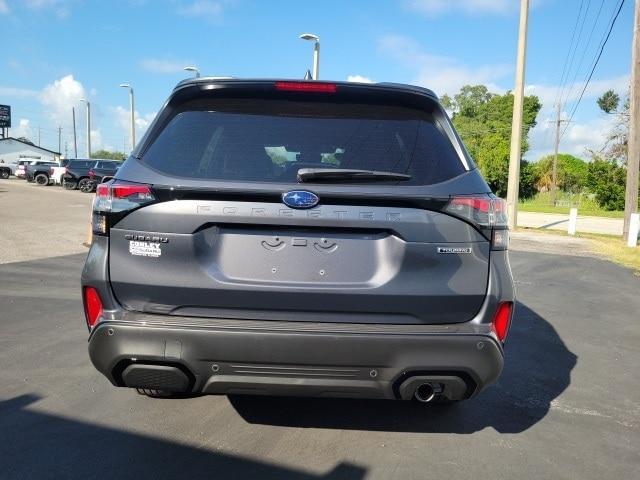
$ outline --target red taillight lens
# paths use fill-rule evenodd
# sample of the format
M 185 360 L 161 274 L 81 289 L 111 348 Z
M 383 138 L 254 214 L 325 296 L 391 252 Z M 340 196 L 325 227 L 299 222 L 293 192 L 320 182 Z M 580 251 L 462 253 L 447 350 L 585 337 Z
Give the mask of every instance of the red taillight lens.
M 492 325 L 498 339 L 503 343 L 506 339 L 511 321 L 513 310 L 513 302 L 504 302 L 499 304 L 499 305 L 493 320 Z
M 275 83 L 276 89 L 282 91 L 310 92 L 321 93 L 336 93 L 337 89 L 337 85 L 332 83 L 319 82 L 315 81 L 311 82 L 301 82 L 279 81 Z
M 96 190 L 96 196 L 101 198 L 105 198 L 109 197 L 110 193 L 110 189 L 108 184 L 102 183 L 97 185 Z
M 108 182 L 98 184 L 96 188 L 96 195 L 93 204 L 93 214 L 92 221 L 94 233 L 100 235 L 107 235 L 110 222 L 114 220 L 113 215 L 132 210 L 141 206 L 155 201 L 156 199 L 149 185 L 125 182 L 116 180 L 112 180 Z
M 83 294 L 84 306 L 87 325 L 90 330 L 94 327 L 103 312 L 103 306 L 98 291 L 93 287 L 84 287 Z
M 449 204 L 452 208 L 456 208 L 459 210 L 465 207 L 479 212 L 488 214 L 491 209 L 491 199 L 487 197 L 454 197 Z
M 91 168 L 88 173 L 89 177 L 94 177 L 95 175 L 94 171 Z
M 149 185 L 121 184 L 114 183 L 111 187 L 111 193 L 113 198 L 126 198 L 135 197 L 139 199 L 148 199 L 153 196 Z
M 490 195 L 472 195 L 468 196 L 458 196 L 451 198 L 444 210 L 446 212 L 466 220 L 483 230 L 490 236 L 493 250 L 506 250 L 508 247 L 508 237 L 506 207 L 506 203 L 503 199 Z

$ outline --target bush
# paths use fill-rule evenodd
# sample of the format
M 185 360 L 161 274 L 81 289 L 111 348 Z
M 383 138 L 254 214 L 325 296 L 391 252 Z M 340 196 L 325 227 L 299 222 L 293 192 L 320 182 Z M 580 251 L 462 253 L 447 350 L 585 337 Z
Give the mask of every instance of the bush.
M 537 192 L 536 185 L 538 181 L 538 174 L 534 164 L 533 164 L 522 159 L 520 170 L 519 197 L 522 199 L 532 198 Z
M 624 210 L 625 196 L 626 172 L 625 168 L 620 166 L 614 161 L 595 158 L 588 166 L 587 186 L 591 192 L 593 192 L 598 203 L 602 208 L 609 211 L 620 210 Z

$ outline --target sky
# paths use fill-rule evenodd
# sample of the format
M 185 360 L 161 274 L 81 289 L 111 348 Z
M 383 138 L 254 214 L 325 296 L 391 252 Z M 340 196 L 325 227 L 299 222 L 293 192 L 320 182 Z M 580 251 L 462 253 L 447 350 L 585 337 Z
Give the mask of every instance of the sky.
M 76 108 L 79 157 L 86 151 L 85 105 L 79 99 L 89 99 L 92 111 L 92 149 L 130 151 L 130 116 L 128 91 L 118 85 L 129 82 L 135 90 L 137 139 L 141 137 L 177 82 L 191 75 L 182 67 L 195 64 L 204 75 L 252 78 L 302 78 L 312 62 L 312 43 L 297 38 L 308 31 L 321 37 L 320 79 L 408 83 L 429 87 L 439 95 L 454 94 L 465 84 L 486 84 L 492 92 L 503 93 L 514 88 L 520 0 L 324 0 L 314 2 L 275 0 L 0 0 L 0 25 L 4 33 L 0 69 L 0 104 L 12 105 L 12 137 L 25 136 L 49 149 L 58 150 L 58 127 L 62 127 L 61 150 L 73 156 L 72 106 Z M 614 118 L 599 111 L 595 99 L 609 88 L 624 96 L 628 92 L 633 21 L 633 0 L 531 0 L 526 69 L 526 93 L 538 95 L 544 106 L 530 135 L 531 147 L 525 158 L 534 161 L 553 151 L 555 99 L 562 98 L 562 118 L 568 119 L 581 91 L 608 26 L 620 1 L 625 2 L 591 81 L 562 138 L 559 150 L 587 158 L 586 149 L 601 149 Z

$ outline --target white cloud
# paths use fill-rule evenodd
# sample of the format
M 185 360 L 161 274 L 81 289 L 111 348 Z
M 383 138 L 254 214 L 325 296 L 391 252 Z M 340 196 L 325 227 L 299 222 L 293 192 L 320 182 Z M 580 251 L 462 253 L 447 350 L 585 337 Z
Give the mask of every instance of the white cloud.
M 484 65 L 473 67 L 467 66 L 452 58 L 434 55 L 423 52 L 418 44 L 410 38 L 397 35 L 390 35 L 382 38 L 380 42 L 380 50 L 406 66 L 416 70 L 412 83 L 429 88 L 439 95 L 457 93 L 463 85 L 485 84 L 491 92 L 500 93 L 504 92 L 504 88 L 495 83 L 509 76 L 513 73 L 513 66 L 504 64 Z
M 614 127 L 615 117 L 601 114 L 587 119 L 581 118 L 581 109 L 594 111 L 595 99 L 611 88 L 624 97 L 629 89 L 629 76 L 625 74 L 616 77 L 606 78 L 591 81 L 584 93 L 581 103 L 572 120 L 561 139 L 559 151 L 583 157 L 588 155 L 587 150 L 597 151 L 605 145 L 608 135 Z M 537 125 L 530 131 L 530 139 L 531 149 L 526 155 L 527 159 L 535 161 L 544 156 L 553 152 L 555 136 L 555 125 L 556 111 L 554 105 L 557 99 L 559 89 L 557 85 L 545 84 L 530 84 L 525 87 L 525 95 L 537 95 L 544 107 L 538 116 Z M 569 87 L 565 87 L 562 99 L 563 103 L 562 120 L 568 120 L 572 110 L 584 86 L 584 82 L 576 82 Z
M 131 121 L 130 110 L 121 106 L 117 106 L 110 109 L 115 120 L 116 126 L 121 129 L 123 133 L 126 137 L 128 142 L 130 142 L 130 129 Z M 135 114 L 136 138 L 139 140 L 146 131 L 158 112 L 152 112 L 142 115 L 136 110 Z
M 472 15 L 494 14 L 503 15 L 513 13 L 519 11 L 519 2 L 515 0 L 405 0 L 405 4 L 408 9 L 415 11 L 426 16 L 432 17 L 453 12 L 461 12 L 465 14 Z M 530 8 L 534 8 L 544 3 L 546 0 L 533 0 Z
M 189 17 L 197 17 L 212 20 L 219 18 L 223 12 L 223 2 L 214 0 L 196 0 L 185 5 L 182 5 L 177 8 L 177 12 L 181 15 Z
M 360 75 L 348 75 L 347 80 L 349 82 L 370 83 L 374 83 L 373 80 L 368 77 Z
M 92 150 L 93 151 L 98 150 L 103 148 L 103 144 L 101 131 L 98 129 L 92 129 L 90 133 L 91 138 Z
M 36 90 L 21 88 L 0 86 L 0 96 L 7 97 L 18 97 L 22 98 L 33 97 L 37 97 L 40 92 Z
M 37 139 L 32 136 L 34 132 L 33 131 L 30 125 L 30 120 L 22 117 L 19 121 L 17 128 L 13 129 L 12 136 L 17 137 L 25 137 L 29 139 L 34 142 L 37 142 Z
M 69 16 L 71 12 L 71 4 L 75 2 L 75 0 L 23 0 L 26 7 L 32 10 L 39 11 L 51 11 L 59 18 L 65 18 Z
M 5 0 L 0 0 L 0 14 L 9 14 L 10 12 L 10 10 Z
M 41 101 L 45 108 L 47 114 L 52 121 L 57 124 L 68 123 L 71 113 L 71 109 L 75 106 L 77 110 L 81 105 L 80 98 L 87 98 L 86 90 L 80 82 L 74 79 L 73 75 L 68 75 L 46 86 L 39 95 Z
M 148 59 L 144 59 L 141 63 L 142 68 L 147 71 L 154 73 L 167 74 L 183 72 L 184 67 L 193 63 L 185 60 L 176 60 L 156 59 L 150 58 Z
M 512 11 L 517 4 L 512 0 L 408 0 L 406 3 L 408 7 L 413 10 L 426 15 L 433 16 L 455 10 L 460 10 L 464 12 L 473 14 L 479 13 L 503 14 Z
M 71 123 L 73 106 L 76 110 L 77 139 L 79 152 L 83 154 L 86 143 L 86 118 L 85 114 L 86 105 L 80 102 L 80 98 L 91 99 L 83 85 L 70 74 L 63 77 L 44 87 L 38 96 L 44 108 L 45 116 L 49 118 L 52 126 L 63 126 L 63 132 L 64 140 L 72 142 L 72 129 L 68 127 Z M 92 151 L 104 148 L 101 132 L 99 126 L 100 110 L 96 104 L 92 103 L 91 114 L 92 127 L 91 134 Z
M 623 96 L 628 92 L 630 77 L 626 74 L 615 77 L 593 80 L 589 83 L 582 100 L 589 99 L 598 97 L 611 88 Z M 546 84 L 530 84 L 525 87 L 525 95 L 537 95 L 544 106 L 552 106 L 555 101 L 558 94 L 558 86 Z M 580 81 L 572 84 L 564 89 L 563 96 L 563 103 L 571 103 L 577 101 L 581 92 L 584 87 L 584 81 Z
M 575 120 L 571 122 L 562 136 L 559 147 L 560 152 L 567 153 L 584 158 L 588 158 L 588 150 L 598 151 L 605 145 L 609 132 L 613 129 L 616 120 L 614 116 L 603 114 L 591 119 L 581 121 Z M 536 127 L 531 130 L 529 135 L 530 149 L 525 156 L 528 160 L 535 161 L 546 155 L 553 153 L 555 137 L 555 114 L 552 109 L 547 109 L 544 114 L 539 115 Z M 567 119 L 570 112 L 563 111 L 560 118 Z M 564 125 L 560 131 L 563 132 Z

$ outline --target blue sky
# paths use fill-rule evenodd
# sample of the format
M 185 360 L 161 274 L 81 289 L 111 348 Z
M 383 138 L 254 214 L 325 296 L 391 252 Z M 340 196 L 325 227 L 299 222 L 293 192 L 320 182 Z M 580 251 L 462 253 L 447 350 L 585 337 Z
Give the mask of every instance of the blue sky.
M 88 97 L 92 105 L 92 147 L 122 150 L 128 141 L 128 95 L 118 84 L 130 81 L 136 92 L 138 139 L 175 84 L 189 74 L 181 68 L 195 63 L 205 75 L 301 78 L 312 61 L 312 43 L 297 39 L 302 32 L 313 32 L 321 37 L 321 79 L 354 79 L 411 83 L 427 86 L 440 94 L 456 92 L 463 84 L 486 83 L 495 93 L 513 89 L 519 0 L 369 0 L 308 2 L 269 0 L 0 0 L 0 21 L 4 39 L 0 67 L 0 104 L 12 104 L 13 122 L 12 136 L 26 135 L 36 142 L 40 126 L 42 146 L 57 149 L 57 126 L 63 126 L 63 153 L 65 141 L 72 145 L 71 106 L 76 105 L 80 155 L 85 151 L 84 107 L 78 99 Z M 563 97 L 566 117 L 580 91 L 608 23 L 619 0 L 532 0 L 526 76 L 527 92 L 539 95 L 544 106 L 532 135 L 532 149 L 526 157 L 534 160 L 553 149 L 553 104 L 558 92 L 571 38 L 581 5 L 584 23 Z M 588 148 L 600 149 L 613 119 L 597 111 L 595 98 L 610 87 L 624 94 L 628 88 L 634 0 L 626 0 L 592 81 L 562 141 L 561 150 L 580 155 Z

